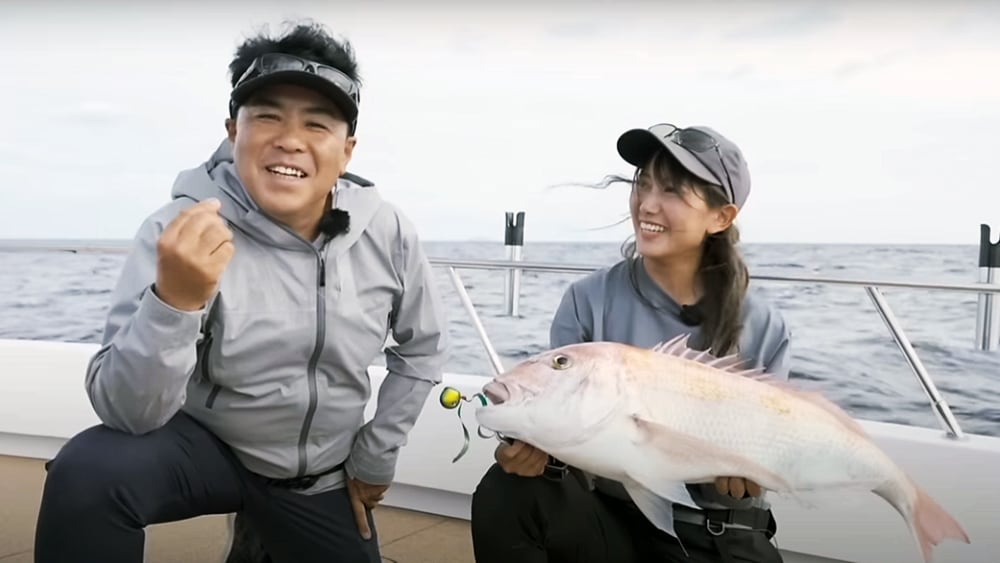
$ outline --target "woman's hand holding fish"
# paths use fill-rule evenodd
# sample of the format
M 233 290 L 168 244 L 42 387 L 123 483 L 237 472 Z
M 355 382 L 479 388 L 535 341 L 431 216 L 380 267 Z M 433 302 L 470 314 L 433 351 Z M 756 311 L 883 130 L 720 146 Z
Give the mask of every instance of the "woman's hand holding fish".
M 747 492 L 752 497 L 759 497 L 762 493 L 762 488 L 756 483 L 747 479 L 736 477 L 717 477 L 715 481 L 716 490 L 721 494 L 728 494 L 733 497 L 739 499 L 743 498 Z
M 512 445 L 502 441 L 495 451 L 495 460 L 505 472 L 527 477 L 533 477 L 542 475 L 549 458 L 548 454 L 526 443 L 515 440 Z

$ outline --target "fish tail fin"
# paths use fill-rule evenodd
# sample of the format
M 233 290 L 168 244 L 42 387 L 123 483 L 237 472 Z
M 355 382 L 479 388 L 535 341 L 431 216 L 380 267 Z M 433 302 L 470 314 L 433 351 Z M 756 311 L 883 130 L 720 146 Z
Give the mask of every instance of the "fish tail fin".
M 873 491 L 891 504 L 906 520 L 919 547 L 925 563 L 931 563 L 934 546 L 949 538 L 967 543 L 971 543 L 967 534 L 959 523 L 936 501 L 921 487 L 904 475 L 902 480 L 895 480 Z
M 923 489 L 915 484 L 916 498 L 913 509 L 913 519 L 912 526 L 924 558 L 925 562 L 930 562 L 934 546 L 949 538 L 967 543 L 971 543 L 967 534 L 959 523 L 938 503 Z

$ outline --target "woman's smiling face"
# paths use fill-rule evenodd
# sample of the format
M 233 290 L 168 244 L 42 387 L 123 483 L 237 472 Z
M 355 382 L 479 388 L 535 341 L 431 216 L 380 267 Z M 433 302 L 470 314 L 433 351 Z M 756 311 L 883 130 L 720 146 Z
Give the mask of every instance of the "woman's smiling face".
M 633 185 L 630 197 L 630 213 L 635 234 L 637 252 L 649 260 L 664 259 L 700 253 L 706 236 L 725 230 L 731 221 L 723 207 L 711 206 L 708 191 L 717 187 L 696 185 L 692 182 L 682 183 L 682 178 L 674 178 L 664 160 L 673 158 L 664 152 L 652 158 L 647 166 L 640 170 Z

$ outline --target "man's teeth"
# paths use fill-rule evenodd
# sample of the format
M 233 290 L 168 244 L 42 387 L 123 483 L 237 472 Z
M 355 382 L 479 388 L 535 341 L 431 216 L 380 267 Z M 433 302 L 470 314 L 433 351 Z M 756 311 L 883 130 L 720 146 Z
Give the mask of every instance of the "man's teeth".
M 266 169 L 271 172 L 282 175 L 301 178 L 306 176 L 303 171 L 297 169 L 284 166 L 271 166 Z
M 643 231 L 652 232 L 664 232 L 665 228 L 659 225 L 653 224 L 652 223 L 641 222 L 640 227 Z

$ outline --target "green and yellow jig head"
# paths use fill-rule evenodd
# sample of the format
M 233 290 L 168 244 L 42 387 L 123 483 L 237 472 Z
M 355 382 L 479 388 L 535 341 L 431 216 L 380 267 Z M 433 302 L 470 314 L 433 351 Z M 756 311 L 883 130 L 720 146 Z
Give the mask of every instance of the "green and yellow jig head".
M 486 397 L 481 393 L 476 393 L 471 399 L 462 395 L 460 391 L 452 387 L 445 387 L 440 394 L 439 401 L 444 408 L 451 410 L 457 408 L 457 414 L 461 423 L 464 438 L 464 442 L 460 452 L 453 460 L 454 463 L 464 456 L 468 449 L 470 444 L 470 435 L 461 414 L 462 403 L 469 402 L 473 399 L 477 399 L 481 402 L 482 406 L 487 406 L 488 402 Z M 476 433 L 482 438 L 490 438 L 495 436 L 484 434 L 480 426 Z

